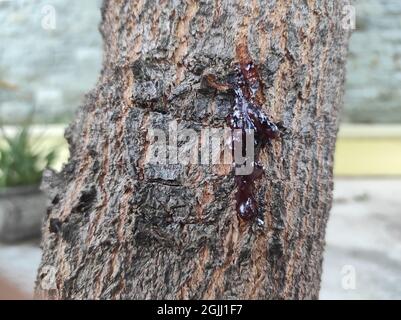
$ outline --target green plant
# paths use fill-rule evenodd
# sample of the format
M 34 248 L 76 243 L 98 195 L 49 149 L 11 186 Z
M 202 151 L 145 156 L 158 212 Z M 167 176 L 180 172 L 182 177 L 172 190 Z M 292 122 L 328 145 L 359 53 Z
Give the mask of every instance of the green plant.
M 0 188 L 27 185 L 34 185 L 39 184 L 42 176 L 43 170 L 54 162 L 56 155 L 56 150 L 46 151 L 40 150 L 37 142 L 41 142 L 39 137 L 36 142 L 30 137 L 29 130 L 29 126 L 25 125 L 17 131 L 16 135 L 8 136 L 3 129 L 1 136 L 2 143 L 0 145 Z

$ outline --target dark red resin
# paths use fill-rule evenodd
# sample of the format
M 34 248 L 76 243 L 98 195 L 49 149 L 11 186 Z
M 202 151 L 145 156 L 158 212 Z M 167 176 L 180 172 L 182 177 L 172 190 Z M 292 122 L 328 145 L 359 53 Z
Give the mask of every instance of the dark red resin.
M 277 125 L 271 121 L 267 115 L 263 112 L 259 104 L 258 96 L 261 92 L 262 85 L 259 79 L 258 73 L 253 63 L 251 62 L 244 64 L 238 64 L 236 67 L 236 72 L 231 85 L 235 93 L 235 103 L 228 119 L 228 123 L 231 129 L 241 129 L 243 136 L 243 149 L 245 149 L 245 141 L 246 130 L 253 129 L 255 145 L 254 148 L 253 171 L 250 175 L 235 175 L 235 181 L 237 186 L 236 199 L 236 209 L 239 216 L 245 220 L 252 220 L 258 217 L 258 208 L 255 196 L 255 181 L 263 176 L 263 167 L 259 161 L 259 156 L 262 148 L 265 147 L 269 139 L 274 139 L 280 136 L 280 131 Z M 237 166 L 242 164 L 233 163 Z
M 232 130 L 238 129 L 242 131 L 242 143 L 243 153 L 245 153 L 246 141 L 246 134 L 247 130 L 253 130 L 254 138 L 254 158 L 251 164 L 253 167 L 253 172 L 248 175 L 235 175 L 235 182 L 237 187 L 236 198 L 236 210 L 239 217 L 244 220 L 249 221 L 256 219 L 259 215 L 257 203 L 255 196 L 255 183 L 263 174 L 263 167 L 259 161 L 260 152 L 270 139 L 274 139 L 279 137 L 281 132 L 278 125 L 271 121 L 261 108 L 263 101 L 262 83 L 260 80 L 256 66 L 250 61 L 235 64 L 235 72 L 228 79 L 227 84 L 216 83 L 214 75 L 207 75 L 208 83 L 214 88 L 221 91 L 232 90 L 235 95 L 235 103 L 232 108 L 231 112 L 227 119 L 228 124 Z M 234 161 L 234 168 L 243 165 Z

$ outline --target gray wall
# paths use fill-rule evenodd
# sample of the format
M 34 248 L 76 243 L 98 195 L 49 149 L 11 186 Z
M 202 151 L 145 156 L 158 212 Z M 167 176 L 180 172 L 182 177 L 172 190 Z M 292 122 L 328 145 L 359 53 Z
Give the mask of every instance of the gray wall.
M 343 118 L 345 121 L 370 123 L 375 122 L 393 122 L 401 123 L 401 0 L 357 0 L 356 5 L 356 29 L 351 38 L 347 75 L 346 107 Z
M 84 94 L 95 85 L 101 64 L 102 56 L 102 44 L 98 26 L 100 19 L 99 0 L 0 0 L 0 110 L 1 118 L 5 121 L 15 121 L 24 118 L 34 107 L 37 120 L 61 121 L 71 117 L 72 112 L 81 102 Z
M 100 0 L 0 0 L 0 114 L 3 121 L 14 122 L 24 118 L 33 107 L 39 122 L 66 121 L 70 119 L 74 109 L 81 103 L 84 93 L 94 86 L 101 66 L 101 40 L 98 30 Z M 357 28 L 351 39 L 347 82 L 346 105 L 343 117 L 343 121 L 364 122 L 401 122 L 401 0 L 356 0 Z M 52 7 L 55 13 L 55 25 L 52 24 Z

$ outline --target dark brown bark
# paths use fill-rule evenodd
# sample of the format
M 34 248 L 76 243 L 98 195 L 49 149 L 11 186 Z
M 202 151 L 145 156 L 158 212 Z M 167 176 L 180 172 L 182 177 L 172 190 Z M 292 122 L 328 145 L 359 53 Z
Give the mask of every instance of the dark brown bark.
M 38 274 L 36 293 L 38 297 L 53 298 L 177 299 L 200 298 L 305 299 L 318 297 L 321 273 L 325 228 L 332 200 L 332 184 L 333 154 L 343 93 L 344 69 L 348 34 L 341 26 L 342 10 L 347 1 L 316 0 L 300 1 L 254 0 L 178 1 L 110 0 L 104 2 L 101 29 L 105 44 L 104 67 L 97 86 L 89 95 L 66 134 L 72 156 L 61 173 L 47 172 L 43 181 L 51 202 L 43 230 L 43 258 Z M 146 161 L 150 147 L 145 135 L 149 126 L 164 128 L 169 120 L 176 119 L 190 128 L 223 127 L 233 96 L 208 92 L 201 88 L 202 74 L 227 74 L 231 69 L 231 63 L 239 59 L 234 48 L 246 44 L 263 77 L 265 101 L 264 111 L 277 121 L 282 120 L 293 134 L 273 142 L 260 154 L 266 173 L 257 183 L 257 199 L 265 221 L 264 227 L 239 220 L 235 212 L 235 185 L 230 166 L 150 166 Z

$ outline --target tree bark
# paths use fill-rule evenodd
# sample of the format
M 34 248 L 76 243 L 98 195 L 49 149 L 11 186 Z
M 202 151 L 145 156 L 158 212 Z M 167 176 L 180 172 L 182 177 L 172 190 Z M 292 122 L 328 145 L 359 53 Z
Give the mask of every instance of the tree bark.
M 104 65 L 96 88 L 90 93 L 65 135 L 70 147 L 70 159 L 60 173 L 46 172 L 43 185 L 51 201 L 43 229 L 43 255 L 37 278 L 36 297 L 58 299 L 90 298 L 99 299 L 316 299 L 319 293 L 326 224 L 332 201 L 333 155 L 343 94 L 344 73 L 348 33 L 341 25 L 342 11 L 348 1 L 313 0 L 301 1 L 254 0 L 176 1 L 154 0 L 108 0 L 103 3 L 101 30 L 104 40 Z M 261 74 L 266 102 L 262 109 L 275 121 L 283 121 L 291 133 L 282 139 L 271 141 L 259 157 L 265 166 L 264 175 L 257 183 L 257 200 L 265 225 L 242 221 L 235 213 L 235 185 L 233 172 L 226 165 L 149 165 L 146 160 L 151 149 L 147 134 L 148 127 L 167 129 L 167 123 L 174 119 L 189 129 L 222 128 L 233 101 L 233 96 L 202 90 L 202 76 L 207 73 L 228 74 L 238 57 L 235 50 L 239 44 L 246 45 Z

